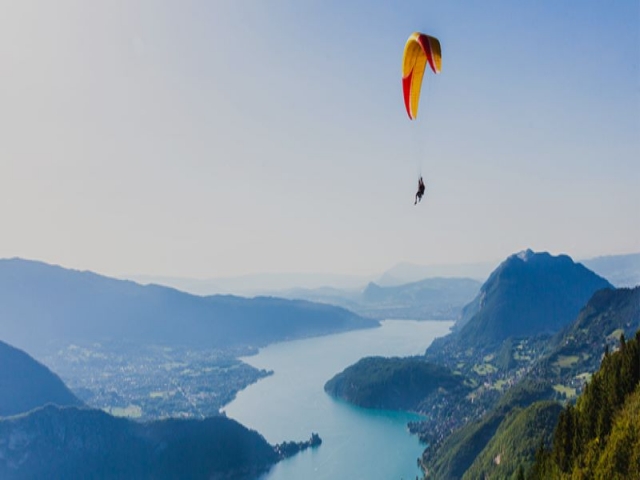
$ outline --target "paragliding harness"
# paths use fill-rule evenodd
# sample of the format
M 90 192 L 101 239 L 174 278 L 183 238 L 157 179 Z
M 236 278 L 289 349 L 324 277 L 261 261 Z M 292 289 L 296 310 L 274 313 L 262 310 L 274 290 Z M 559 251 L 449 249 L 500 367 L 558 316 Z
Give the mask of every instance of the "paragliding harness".
M 415 197 L 414 205 L 415 205 L 419 202 L 417 201 L 421 201 L 423 194 L 424 196 L 425 189 L 425 185 L 422 177 L 420 177 L 418 186 L 418 190 Z

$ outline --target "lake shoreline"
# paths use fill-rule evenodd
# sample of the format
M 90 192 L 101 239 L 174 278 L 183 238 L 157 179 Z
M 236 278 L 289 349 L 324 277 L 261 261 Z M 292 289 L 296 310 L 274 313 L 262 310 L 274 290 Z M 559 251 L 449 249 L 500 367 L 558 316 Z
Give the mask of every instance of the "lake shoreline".
M 324 441 L 319 448 L 306 451 L 280 462 L 261 478 L 265 480 L 291 480 L 299 478 L 329 479 L 340 478 L 414 478 L 423 474 L 416 462 L 425 447 L 418 437 L 409 431 L 409 423 L 425 417 L 415 412 L 367 409 L 336 400 L 323 391 L 326 381 L 352 363 L 365 356 L 412 356 L 422 354 L 435 337 L 446 335 L 454 322 L 419 320 L 383 320 L 378 328 L 363 329 L 325 336 L 281 342 L 260 349 L 259 354 L 238 358 L 255 368 L 273 370 L 273 374 L 258 381 L 238 393 L 236 399 L 224 406 L 224 413 L 263 435 L 269 443 L 276 444 L 286 441 L 308 439 L 311 432 L 317 432 Z

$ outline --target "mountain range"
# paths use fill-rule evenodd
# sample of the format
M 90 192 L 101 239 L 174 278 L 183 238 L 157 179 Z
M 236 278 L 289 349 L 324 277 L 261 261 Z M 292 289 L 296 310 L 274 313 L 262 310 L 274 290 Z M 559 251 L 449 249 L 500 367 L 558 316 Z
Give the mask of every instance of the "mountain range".
M 55 342 L 71 342 L 117 340 L 123 341 L 219 348 L 240 345 L 260 346 L 273 342 L 355 329 L 378 326 L 378 322 L 361 317 L 343 308 L 303 301 L 268 297 L 249 298 L 219 295 L 200 297 L 157 285 L 140 285 L 130 281 L 117 280 L 92 273 L 69 270 L 39 262 L 12 259 L 0 261 L 0 337 L 16 346 L 36 352 Z
M 341 297 L 349 292 L 362 291 L 370 282 L 385 287 L 396 286 L 419 281 L 430 278 L 468 278 L 483 282 L 500 262 L 497 258 L 495 261 L 454 264 L 436 264 L 424 265 L 405 262 L 399 263 L 379 274 L 363 275 L 354 275 L 319 273 L 263 273 L 231 277 L 193 278 L 134 274 L 120 276 L 144 284 L 155 283 L 169 286 L 197 295 L 227 294 L 246 295 L 266 295 L 285 296 L 283 292 L 331 289 L 335 291 L 342 291 Z M 632 253 L 577 259 L 585 266 L 612 283 L 615 287 L 631 287 L 640 284 L 640 253 Z
M 640 326 L 640 287 L 614 289 L 611 283 L 565 255 L 554 256 L 529 250 L 510 256 L 493 271 L 476 296 L 462 310 L 461 318 L 450 335 L 433 343 L 424 356 L 401 359 L 366 358 L 335 377 L 326 388 L 329 393 L 364 407 L 414 410 L 429 416 L 409 427 L 430 445 L 420 461 L 431 477 L 444 479 L 490 477 L 513 478 L 530 470 L 536 445 L 549 443 L 560 411 L 556 401 L 575 398 L 598 367 L 604 351 L 614 348 L 622 334 L 630 338 Z M 198 421 L 174 420 L 141 424 L 113 417 L 101 411 L 84 408 L 57 376 L 15 348 L 0 342 L 0 415 L 17 415 L 0 419 L 0 478 L 65 477 L 76 475 L 104 478 L 133 477 L 156 478 L 232 478 L 255 477 L 281 458 L 280 449 L 268 444 L 261 436 L 222 416 Z M 148 286 L 16 259 L 0 261 L 0 337 L 36 347 L 53 341 L 94 341 L 117 338 L 137 342 L 182 344 L 200 346 L 259 345 L 274 341 L 369 326 L 377 324 L 342 308 L 310 302 L 261 297 L 251 299 L 229 296 L 199 297 L 156 285 Z M 371 284 L 359 294 L 372 304 L 384 305 L 404 296 L 406 303 L 428 297 L 429 281 L 394 287 Z M 40 387 L 29 384 L 33 378 Z
M 408 263 L 400 263 L 379 275 L 363 276 L 320 274 L 262 274 L 206 279 L 195 279 L 168 277 L 136 276 L 130 277 L 144 283 L 153 282 L 170 285 L 195 294 L 228 293 L 260 294 L 292 299 L 298 299 L 340 306 L 367 317 L 378 319 L 438 319 L 449 320 L 462 318 L 462 324 L 477 312 L 478 306 L 473 303 L 462 309 L 477 293 L 481 285 L 499 262 L 479 262 L 464 264 L 419 265 Z M 640 284 L 640 253 L 603 256 L 581 260 L 582 264 L 617 287 L 626 287 Z
M 479 281 L 484 281 L 498 262 L 486 262 L 463 264 L 450 264 L 420 265 L 402 262 L 379 274 L 363 275 L 356 275 L 321 273 L 262 273 L 228 277 L 194 278 L 136 274 L 122 275 L 121 278 L 132 280 L 144 284 L 160 284 L 170 286 L 180 290 L 199 295 L 224 294 L 249 295 L 267 295 L 282 296 L 283 292 L 298 290 L 303 291 L 329 289 L 342 291 L 346 293 L 350 291 L 362 291 L 370 282 L 385 287 L 396 286 L 420 281 L 429 278 L 469 278 Z
M 447 368 L 468 388 L 467 392 L 451 390 L 426 395 L 423 402 L 414 401 L 411 409 L 427 415 L 426 420 L 409 425 L 429 445 L 420 461 L 431 479 L 482 478 L 497 462 L 503 465 L 497 478 L 511 478 L 519 467 L 532 465 L 534 451 L 540 441 L 549 441 L 560 409 L 553 403 L 533 405 L 537 401 L 563 400 L 575 396 L 598 365 L 602 352 L 616 342 L 622 333 L 628 334 L 640 327 L 640 289 L 616 289 L 606 280 L 565 255 L 556 256 L 527 250 L 509 257 L 497 267 L 482 286 L 477 297 L 465 307 L 463 316 L 450 335 L 433 342 L 422 360 Z M 413 358 L 379 360 L 376 369 L 380 371 L 393 370 L 396 379 L 415 369 Z M 402 389 L 408 381 L 399 386 L 387 380 L 380 382 L 382 400 L 391 392 Z M 349 389 L 356 392 L 369 381 L 359 375 L 348 375 Z M 525 433 L 530 426 L 534 438 L 518 443 L 518 433 Z M 501 453 L 507 444 L 511 450 L 508 458 Z M 343 376 L 355 371 L 353 366 L 344 371 Z

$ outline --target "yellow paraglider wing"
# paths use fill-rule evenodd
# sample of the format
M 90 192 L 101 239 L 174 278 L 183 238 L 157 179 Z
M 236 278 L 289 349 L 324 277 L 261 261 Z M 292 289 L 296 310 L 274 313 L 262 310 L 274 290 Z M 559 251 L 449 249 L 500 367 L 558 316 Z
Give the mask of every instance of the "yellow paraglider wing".
M 405 45 L 402 68 L 404 101 L 407 112 L 410 119 L 415 119 L 417 116 L 420 93 L 424 73 L 427 63 L 435 74 L 441 73 L 441 50 L 440 43 L 436 38 L 417 32 L 410 36 Z

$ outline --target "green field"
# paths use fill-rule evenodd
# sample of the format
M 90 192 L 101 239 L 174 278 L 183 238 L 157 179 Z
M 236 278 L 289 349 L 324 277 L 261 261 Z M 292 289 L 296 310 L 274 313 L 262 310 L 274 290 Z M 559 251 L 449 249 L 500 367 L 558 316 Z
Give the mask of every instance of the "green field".
M 124 408 L 120 407 L 108 407 L 103 410 L 112 415 L 117 417 L 138 418 L 142 416 L 142 410 L 139 406 L 131 404 Z
M 569 368 L 580 360 L 581 359 L 577 356 L 566 356 L 560 355 L 554 365 L 563 368 Z
M 488 363 L 483 363 L 485 364 L 477 365 L 479 364 L 474 365 L 473 370 L 475 373 L 482 376 L 494 373 L 497 371 L 497 368 L 492 365 Z
M 580 374 L 575 377 L 576 378 L 586 382 L 590 381 L 592 376 L 592 373 L 586 372 L 581 374 Z
M 504 387 L 507 383 L 507 381 L 503 380 L 498 380 L 493 384 L 491 388 L 492 388 L 499 391 L 503 390 Z
M 530 355 L 526 354 L 520 354 L 519 352 L 515 352 L 513 356 L 514 360 L 521 361 L 531 361 L 532 359 L 532 357 Z
M 567 398 L 572 398 L 576 397 L 576 390 L 575 388 L 567 387 L 561 384 L 557 384 L 553 386 L 553 388 L 556 392 L 563 394 L 565 394 Z
M 171 390 L 167 391 L 153 391 L 149 393 L 149 397 L 151 398 L 168 399 L 176 394 L 176 390 Z

